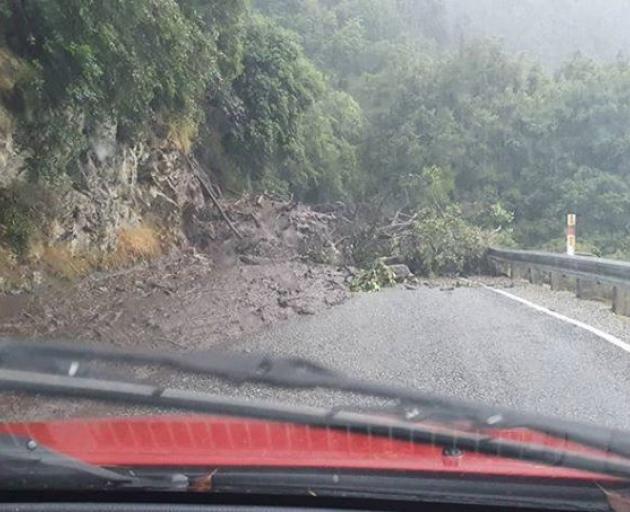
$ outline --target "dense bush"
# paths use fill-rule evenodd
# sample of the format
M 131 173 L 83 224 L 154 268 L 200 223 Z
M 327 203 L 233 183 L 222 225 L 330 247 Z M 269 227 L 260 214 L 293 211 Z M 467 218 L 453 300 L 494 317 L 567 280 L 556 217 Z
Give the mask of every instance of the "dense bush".
M 197 23 L 183 14 L 175 0 L 115 0 L 104 2 L 89 0 L 27 0 L 13 3 L 9 17 L 2 25 L 3 36 L 11 50 L 28 63 L 30 71 L 17 86 L 15 94 L 21 101 L 15 104 L 22 118 L 21 143 L 30 150 L 29 171 L 36 177 L 49 177 L 70 171 L 87 146 L 86 138 L 97 123 L 106 121 L 117 125 L 119 138 L 131 138 L 155 119 L 167 123 L 184 118 L 195 124 L 202 114 L 200 101 L 208 88 L 218 88 L 220 79 L 215 63 L 217 51 L 214 39 L 203 33 Z
M 420 212 L 419 219 L 414 224 L 411 234 L 402 241 L 401 253 L 410 264 L 416 273 L 429 275 L 473 273 L 479 271 L 483 256 L 487 247 L 488 240 L 481 229 L 468 223 L 462 216 L 461 210 L 455 207 L 450 207 L 445 210 L 425 209 Z
M 245 31 L 243 69 L 232 85 L 234 95 L 239 99 L 239 120 L 225 138 L 227 150 L 239 164 L 241 169 L 250 180 L 254 180 L 274 171 L 276 166 L 284 160 L 299 141 L 298 132 L 302 116 L 314 103 L 325 87 L 322 77 L 312 64 L 305 58 L 295 36 L 262 17 L 254 15 Z

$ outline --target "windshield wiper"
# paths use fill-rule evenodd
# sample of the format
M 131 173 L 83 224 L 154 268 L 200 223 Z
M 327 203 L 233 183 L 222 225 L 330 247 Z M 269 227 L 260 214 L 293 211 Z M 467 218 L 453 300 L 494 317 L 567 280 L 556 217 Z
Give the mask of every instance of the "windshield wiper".
M 194 411 L 284 421 L 364 432 L 368 434 L 475 451 L 487 454 L 533 461 L 630 478 L 630 462 L 606 457 L 584 455 L 528 444 L 493 438 L 483 430 L 513 427 L 523 427 L 596 448 L 610 454 L 626 457 L 630 456 L 630 441 L 627 433 L 555 419 L 523 414 L 496 407 L 480 406 L 457 400 L 352 378 L 305 360 L 216 351 L 185 353 L 157 353 L 119 350 L 115 348 L 5 340 L 0 345 L 0 390 L 25 391 L 185 409 Z M 345 411 L 272 404 L 265 402 L 249 401 L 150 385 L 101 380 L 75 376 L 82 363 L 95 361 L 130 364 L 167 366 L 178 370 L 221 377 L 237 383 L 253 382 L 291 388 L 324 388 L 395 400 L 404 405 L 404 419 Z M 417 407 L 430 408 L 432 418 L 468 420 L 476 431 L 418 425 L 419 415 Z M 54 371 L 39 371 L 46 365 Z
M 53 485 L 57 488 L 85 489 L 90 488 L 130 488 L 162 487 L 166 484 L 141 479 L 130 474 L 124 474 L 87 463 L 65 455 L 55 452 L 27 437 L 5 433 L 0 435 L 0 478 L 4 488 L 20 488 L 36 486 L 48 486 Z

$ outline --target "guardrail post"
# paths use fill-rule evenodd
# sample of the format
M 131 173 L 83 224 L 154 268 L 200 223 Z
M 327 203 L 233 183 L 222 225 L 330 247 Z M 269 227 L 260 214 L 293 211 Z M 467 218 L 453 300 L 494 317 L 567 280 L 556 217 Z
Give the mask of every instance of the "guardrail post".
M 510 277 L 511 277 L 512 273 L 511 267 L 511 263 L 508 262 L 503 260 L 497 260 L 498 267 L 497 268 L 500 274 Z
M 529 278 L 529 282 L 532 284 L 537 284 L 535 285 L 543 284 L 545 280 L 545 273 L 537 268 L 533 267 L 530 268 Z
M 614 287 L 609 284 L 606 284 L 595 280 L 582 278 L 578 278 L 576 285 L 576 297 L 581 299 L 590 300 L 612 301 L 614 294 Z
M 511 265 L 507 261 L 500 259 L 489 257 L 488 261 L 491 272 L 493 276 L 500 276 L 498 275 L 509 276 L 510 274 L 510 269 Z
M 551 289 L 555 291 L 575 291 L 577 287 L 577 279 L 574 277 L 566 275 L 560 272 L 551 272 Z
M 626 316 L 630 316 L 630 286 L 619 285 L 614 287 L 613 294 L 613 312 L 620 315 Z
M 513 262 L 511 266 L 511 279 L 528 279 L 528 267 L 520 263 Z
M 496 276 L 501 275 L 501 270 L 500 266 L 499 261 L 493 258 L 489 258 L 488 263 L 489 261 L 489 266 L 491 270 L 492 275 L 496 277 Z

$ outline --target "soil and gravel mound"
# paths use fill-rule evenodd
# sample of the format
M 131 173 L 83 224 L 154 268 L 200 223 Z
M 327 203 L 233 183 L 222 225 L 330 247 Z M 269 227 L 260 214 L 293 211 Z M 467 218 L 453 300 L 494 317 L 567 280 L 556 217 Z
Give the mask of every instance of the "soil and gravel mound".
M 76 282 L 46 282 L 29 294 L 0 296 L 0 334 L 74 340 L 90 340 L 114 343 L 121 346 L 140 346 L 151 348 L 199 349 L 256 331 L 271 323 L 296 316 L 313 314 L 318 310 L 344 301 L 348 297 L 347 284 L 354 270 L 342 265 L 332 239 L 335 214 L 317 212 L 303 205 L 259 195 L 243 197 L 237 201 L 223 204 L 222 211 L 211 209 L 191 212 L 185 220 L 185 231 L 191 245 L 156 260 L 112 273 L 95 273 Z

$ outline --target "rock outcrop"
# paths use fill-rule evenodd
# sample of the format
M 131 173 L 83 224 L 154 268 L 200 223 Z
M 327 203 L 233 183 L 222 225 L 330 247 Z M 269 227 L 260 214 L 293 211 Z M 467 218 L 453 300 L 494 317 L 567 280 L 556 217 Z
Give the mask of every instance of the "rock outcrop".
M 151 225 L 173 240 L 184 239 L 184 210 L 202 208 L 206 204 L 199 184 L 182 153 L 170 143 L 151 141 L 130 146 L 116 143 L 116 126 L 105 126 L 97 131 L 90 143 L 90 148 L 79 166 L 79 176 L 71 181 L 64 178 L 53 186 L 54 194 L 49 200 L 48 211 L 39 213 L 45 217 L 47 226 L 37 237 L 44 245 L 65 244 L 74 253 L 94 251 L 107 252 L 115 249 L 120 230 L 143 223 Z M 12 135 L 8 134 L 0 142 L 0 189 L 6 189 L 24 181 L 24 157 L 14 146 Z

